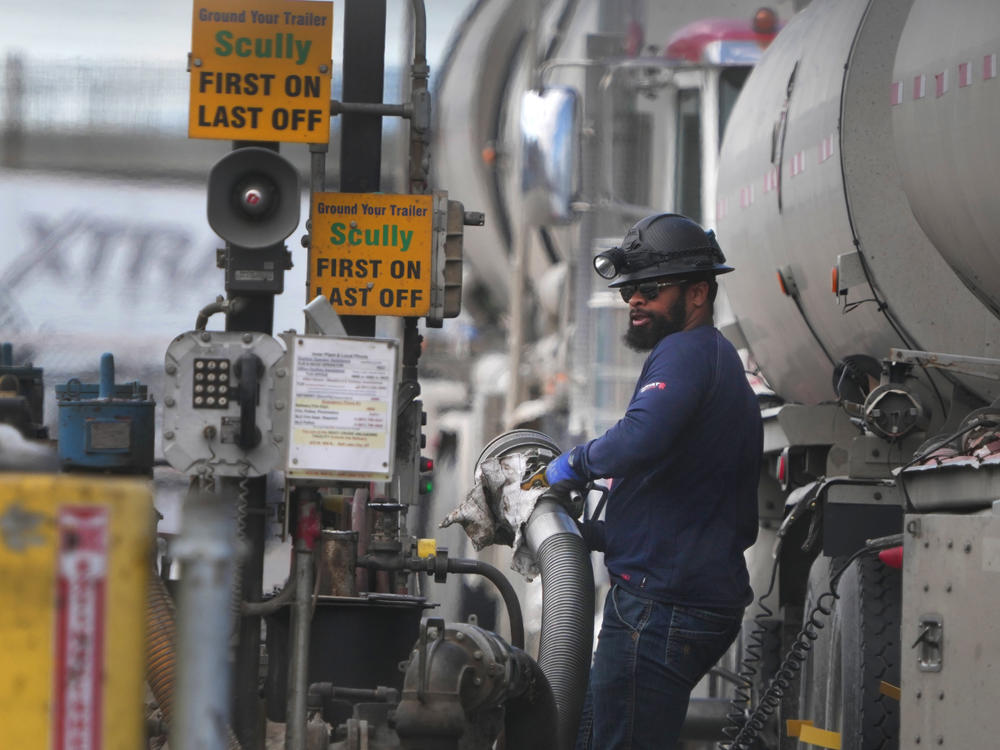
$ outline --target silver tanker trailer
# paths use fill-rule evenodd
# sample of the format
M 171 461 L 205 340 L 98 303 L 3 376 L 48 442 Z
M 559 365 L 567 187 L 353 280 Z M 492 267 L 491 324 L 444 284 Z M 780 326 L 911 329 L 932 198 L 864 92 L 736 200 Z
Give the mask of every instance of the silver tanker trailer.
M 731 745 L 750 748 L 750 736 L 759 733 L 770 747 L 993 748 L 1000 723 L 993 706 L 1000 687 L 1000 385 L 1000 202 L 998 196 L 1000 96 L 1000 4 L 992 0 L 817 0 L 788 22 L 749 77 L 733 111 L 720 155 L 716 215 L 719 240 L 738 272 L 723 280 L 737 320 L 726 332 L 745 350 L 751 372 L 767 381 L 765 474 L 761 480 L 761 536 L 751 555 L 760 602 L 744 632 L 745 727 Z
M 766 418 L 766 459 L 760 482 L 761 535 L 750 555 L 758 601 L 749 613 L 738 653 L 713 676 L 736 690 L 728 747 L 889 749 L 935 747 L 987 748 L 1000 727 L 990 711 L 997 691 L 1000 520 L 994 516 L 1000 461 L 1000 215 L 995 184 L 1000 155 L 994 124 L 1000 120 L 1000 4 L 994 0 L 820 0 L 777 4 L 782 31 L 737 47 L 722 34 L 709 41 L 698 17 L 753 14 L 740 3 L 667 4 L 596 1 L 587 4 L 480 3 L 469 13 L 437 89 L 439 168 L 490 211 L 491 226 L 466 256 L 473 296 L 485 318 L 509 320 L 507 353 L 472 424 L 539 428 L 566 440 L 592 437 L 622 412 L 639 364 L 620 344 L 621 306 L 594 283 L 590 260 L 643 214 L 678 210 L 714 227 L 737 273 L 725 277 L 716 321 L 742 351 Z M 676 42 L 700 36 L 700 52 L 686 59 Z M 629 50 L 636 29 L 642 44 Z

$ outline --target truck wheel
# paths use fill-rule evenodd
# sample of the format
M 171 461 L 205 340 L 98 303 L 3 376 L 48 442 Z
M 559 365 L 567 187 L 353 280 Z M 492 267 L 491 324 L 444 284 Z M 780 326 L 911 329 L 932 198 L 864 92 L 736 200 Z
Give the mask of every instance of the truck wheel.
M 824 626 L 816 630 L 817 637 L 802 666 L 799 677 L 798 717 L 791 717 L 811 720 L 817 727 L 828 728 L 831 723 L 827 718 L 829 714 L 827 700 L 832 661 L 831 647 L 833 626 L 829 619 L 818 614 L 817 618 Z M 829 590 L 830 558 L 820 555 L 812 564 L 808 581 L 806 598 L 803 617 L 808 618 L 820 596 Z
M 865 557 L 854 562 L 842 576 L 838 585 L 838 599 L 829 618 L 817 617 L 825 625 L 820 629 L 800 673 L 799 718 L 812 720 L 816 727 L 842 733 L 842 750 L 897 750 L 899 725 L 898 702 L 880 692 L 881 680 L 898 686 L 900 653 L 899 638 L 901 583 L 900 574 L 872 557 Z M 831 570 L 838 570 L 844 561 L 821 556 L 812 565 L 808 584 L 805 617 L 809 615 L 821 595 L 828 591 Z
M 896 750 L 899 745 L 899 702 L 879 691 L 882 680 L 898 687 L 900 680 L 900 642 L 901 576 L 899 571 L 888 567 L 872 556 L 866 556 L 854 562 L 841 577 L 838 587 L 839 598 L 834 609 L 832 628 L 830 697 L 828 701 L 835 730 L 842 732 L 842 750 Z

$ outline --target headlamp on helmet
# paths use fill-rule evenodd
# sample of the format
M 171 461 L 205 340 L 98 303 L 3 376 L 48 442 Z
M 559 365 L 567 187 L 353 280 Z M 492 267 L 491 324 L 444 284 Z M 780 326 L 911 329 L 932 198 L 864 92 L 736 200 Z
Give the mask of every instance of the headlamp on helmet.
M 593 261 L 594 268 L 598 275 L 605 279 L 612 279 L 619 274 L 626 264 L 626 255 L 624 250 L 619 247 L 614 247 L 598 254 Z
M 704 230 L 699 224 L 681 215 L 668 213 L 646 217 L 632 226 L 626 234 L 621 245 L 602 252 L 594 258 L 594 268 L 601 277 L 613 281 L 610 286 L 614 288 L 632 282 L 664 277 L 709 273 L 716 275 L 731 271 L 712 230 Z

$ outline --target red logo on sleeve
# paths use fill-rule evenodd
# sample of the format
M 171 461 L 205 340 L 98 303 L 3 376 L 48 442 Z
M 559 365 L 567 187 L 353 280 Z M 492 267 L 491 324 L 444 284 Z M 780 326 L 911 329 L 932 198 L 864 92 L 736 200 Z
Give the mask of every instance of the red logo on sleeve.
M 643 386 L 639 392 L 640 394 L 653 389 L 662 390 L 666 388 L 666 384 L 662 382 L 653 382 Z

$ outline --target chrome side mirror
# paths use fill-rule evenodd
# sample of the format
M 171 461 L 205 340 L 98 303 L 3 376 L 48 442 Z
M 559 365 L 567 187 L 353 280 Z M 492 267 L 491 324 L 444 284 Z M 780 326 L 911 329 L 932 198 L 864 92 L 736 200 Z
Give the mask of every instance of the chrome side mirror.
M 567 224 L 576 218 L 571 206 L 579 190 L 580 154 L 580 113 L 579 96 L 575 90 L 563 87 L 552 87 L 541 90 L 530 90 L 522 96 L 520 116 L 521 152 L 521 190 L 525 208 L 525 219 L 534 225 Z

